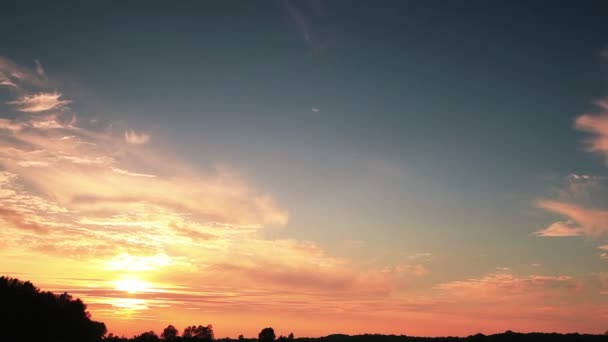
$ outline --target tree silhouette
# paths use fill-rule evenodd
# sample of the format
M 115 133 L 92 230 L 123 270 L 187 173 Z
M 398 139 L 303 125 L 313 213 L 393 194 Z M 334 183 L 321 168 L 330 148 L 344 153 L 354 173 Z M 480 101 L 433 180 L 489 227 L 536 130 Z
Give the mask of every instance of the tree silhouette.
M 137 342 L 156 342 L 160 340 L 158 336 L 154 331 L 148 331 L 150 332 L 145 332 L 140 335 L 133 338 L 134 341 Z
M 272 327 L 269 327 L 262 329 L 258 336 L 258 340 L 261 342 L 271 342 L 275 340 L 276 336 L 273 328 Z
M 165 339 L 163 340 L 171 341 L 176 339 L 178 335 L 178 330 L 172 325 L 168 325 L 163 331 L 161 335 L 161 338 Z
M 203 326 L 201 325 L 197 326 L 189 326 L 184 329 L 183 338 L 194 338 L 199 340 L 210 341 L 214 340 L 214 334 L 212 325 Z
M 79 299 L 74 299 L 67 293 L 56 295 L 50 292 L 42 292 L 30 282 L 24 282 L 14 278 L 0 277 L 0 329 L 3 341 L 19 342 L 23 341 L 70 342 L 89 342 L 98 341 L 106 334 L 106 326 L 100 322 L 92 321 L 84 303 Z

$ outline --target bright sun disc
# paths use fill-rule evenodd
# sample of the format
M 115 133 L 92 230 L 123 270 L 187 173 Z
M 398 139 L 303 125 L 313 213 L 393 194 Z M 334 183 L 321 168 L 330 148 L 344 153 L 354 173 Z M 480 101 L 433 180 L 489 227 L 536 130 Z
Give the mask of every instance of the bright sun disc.
M 141 280 L 133 278 L 129 278 L 127 279 L 122 279 L 115 282 L 115 286 L 116 290 L 123 291 L 130 293 L 134 293 L 145 292 L 150 288 L 150 284 Z

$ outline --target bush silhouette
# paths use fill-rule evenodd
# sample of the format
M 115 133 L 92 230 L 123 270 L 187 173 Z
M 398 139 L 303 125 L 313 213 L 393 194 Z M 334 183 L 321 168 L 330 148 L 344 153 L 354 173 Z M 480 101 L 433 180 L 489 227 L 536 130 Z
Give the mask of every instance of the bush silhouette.
M 35 341 L 58 342 L 88 342 L 99 341 L 106 334 L 106 326 L 100 322 L 92 321 L 84 303 L 78 299 L 74 299 L 67 293 L 56 295 L 50 292 L 42 292 L 29 282 L 24 282 L 14 278 L 0 277 L 0 329 L 2 333 L 2 340 L 14 342 L 31 342 Z

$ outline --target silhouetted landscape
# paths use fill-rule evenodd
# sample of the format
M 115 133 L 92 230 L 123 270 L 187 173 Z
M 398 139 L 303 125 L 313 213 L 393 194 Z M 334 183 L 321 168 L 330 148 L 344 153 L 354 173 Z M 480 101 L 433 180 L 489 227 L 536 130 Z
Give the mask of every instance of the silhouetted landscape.
M 287 336 L 276 336 L 273 327 L 262 328 L 257 338 L 245 338 L 242 334 L 237 338 L 215 338 L 212 325 L 197 325 L 187 326 L 181 331 L 171 324 L 157 333 L 151 330 L 132 337 L 119 337 L 107 332 L 105 324 L 91 319 L 86 306 L 80 299 L 75 299 L 67 293 L 57 295 L 51 292 L 38 290 L 31 282 L 3 276 L 0 280 L 0 302 L 2 306 L 0 313 L 0 327 L 3 332 L 2 341 L 21 342 L 43 341 L 48 342 L 93 342 L 98 341 L 121 342 L 183 341 L 254 342 L 289 342 L 293 341 L 304 342 L 412 342 L 435 341 L 608 341 L 608 331 L 605 335 L 542 333 L 519 333 L 511 331 L 490 335 L 477 334 L 466 337 L 418 337 L 403 335 L 388 335 L 374 334 L 354 335 L 336 334 L 315 338 L 301 337 L 295 338 L 292 332 Z

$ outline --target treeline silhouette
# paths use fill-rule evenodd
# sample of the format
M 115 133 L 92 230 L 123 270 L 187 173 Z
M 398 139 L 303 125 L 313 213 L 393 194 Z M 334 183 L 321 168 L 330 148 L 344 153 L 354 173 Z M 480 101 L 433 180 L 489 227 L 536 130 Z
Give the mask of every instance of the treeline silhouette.
M 50 342 L 88 342 L 99 341 L 106 333 L 105 324 L 91 320 L 85 304 L 80 299 L 74 299 L 67 293 L 57 295 L 50 292 L 42 292 L 29 282 L 23 282 L 17 279 L 0 276 L 0 341 L 18 342 L 22 341 L 33 342 L 43 341 Z
M 17 342 L 143 342 L 170 341 L 223 342 L 462 342 L 476 342 L 539 341 L 554 342 L 577 341 L 592 342 L 599 341 L 608 342 L 608 331 L 604 335 L 543 333 L 518 333 L 510 331 L 499 334 L 488 335 L 478 334 L 465 337 L 417 337 L 401 335 L 389 335 L 367 334 L 354 336 L 337 334 L 316 338 L 294 338 L 293 334 L 277 337 L 272 327 L 263 328 L 256 338 L 249 338 L 239 335 L 238 339 L 226 338 L 215 339 L 212 325 L 194 325 L 185 327 L 181 333 L 174 325 L 168 325 L 159 335 L 152 331 L 145 332 L 130 338 L 106 335 L 107 331 L 104 323 L 91 320 L 85 304 L 79 299 L 73 299 L 67 292 L 59 295 L 41 291 L 31 283 L 8 277 L 0 277 L 0 341 Z

